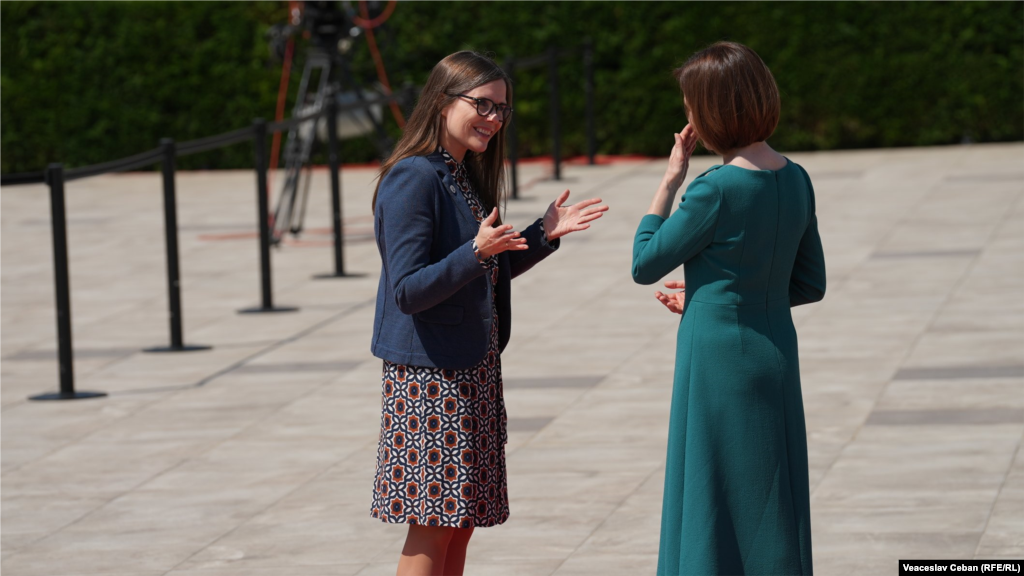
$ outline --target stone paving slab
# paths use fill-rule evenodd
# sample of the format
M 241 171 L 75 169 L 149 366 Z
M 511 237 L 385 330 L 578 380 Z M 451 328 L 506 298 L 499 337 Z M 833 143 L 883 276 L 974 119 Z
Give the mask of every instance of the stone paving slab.
M 67 202 L 77 387 L 108 392 L 106 398 L 71 402 L 29 402 L 27 396 L 57 389 L 48 196 L 42 186 L 6 187 L 0 193 L 0 412 L 1 568 L 6 575 L 328 576 L 393 574 L 406 529 L 368 518 L 379 417 L 379 362 L 368 351 L 379 268 L 369 208 L 374 170 L 346 169 L 342 173 L 347 270 L 363 276 L 313 281 L 332 267 L 326 172 L 315 171 L 306 232 L 273 252 L 274 303 L 300 307 L 294 314 L 238 315 L 259 301 L 254 178 L 252 172 L 182 172 L 177 178 L 186 343 L 212 345 L 212 351 L 149 355 L 140 349 L 168 343 L 160 176 L 141 173 L 102 176 L 68 183 Z M 808 430 L 815 569 L 823 575 L 895 574 L 899 558 L 1009 558 L 1024 554 L 1024 174 L 1024 144 L 792 154 L 813 176 L 829 274 L 826 300 L 796 309 Z M 513 339 L 503 357 L 510 424 L 508 451 L 511 518 L 504 526 L 478 531 L 469 550 L 467 575 L 629 575 L 655 570 L 677 316 L 671 315 L 629 277 L 631 238 L 664 169 L 664 159 L 564 168 L 564 182 L 551 182 L 542 163 L 522 166 L 523 199 L 508 203 L 506 219 L 520 227 L 530 223 L 567 186 L 578 200 L 599 194 L 612 208 L 589 232 L 568 237 L 557 254 L 515 282 Z M 693 175 L 713 163 L 705 157 L 693 159 Z

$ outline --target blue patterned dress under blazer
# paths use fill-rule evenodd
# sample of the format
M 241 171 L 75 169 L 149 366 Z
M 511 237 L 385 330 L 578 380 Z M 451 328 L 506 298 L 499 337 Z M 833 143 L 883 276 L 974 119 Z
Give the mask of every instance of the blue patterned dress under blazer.
M 471 186 L 466 166 L 440 148 L 434 154 L 400 160 L 381 182 L 375 208 L 375 235 L 382 262 L 371 350 L 384 361 L 382 380 L 382 417 L 371 515 L 386 522 L 458 527 L 486 527 L 503 523 L 509 517 L 504 446 L 507 440 L 500 357 L 510 335 L 510 281 L 556 250 L 559 241 L 546 242 L 540 219 L 520 233 L 527 239 L 529 250 L 503 252 L 480 262 L 473 251 L 473 241 L 488 212 Z

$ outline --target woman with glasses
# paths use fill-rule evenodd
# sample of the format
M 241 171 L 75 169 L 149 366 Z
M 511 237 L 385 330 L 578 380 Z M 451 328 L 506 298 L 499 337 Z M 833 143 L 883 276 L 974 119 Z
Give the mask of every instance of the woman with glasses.
M 608 209 L 597 198 L 565 206 L 570 191 L 563 192 L 533 224 L 520 231 L 503 222 L 499 210 L 506 198 L 505 157 L 505 126 L 512 112 L 512 86 L 507 74 L 488 57 L 464 50 L 444 58 L 431 72 L 403 134 L 391 156 L 383 164 L 374 197 L 375 235 L 382 262 L 371 349 L 383 361 L 382 418 L 371 515 L 386 522 L 410 525 L 398 570 L 399 575 L 462 574 L 467 544 L 475 528 L 499 525 L 509 517 L 504 446 L 507 439 L 500 356 L 510 337 L 510 282 L 559 248 L 560 236 L 586 229 Z
M 813 188 L 804 169 L 776 152 L 765 142 L 779 123 L 780 95 L 770 71 L 754 51 L 737 43 L 719 42 L 692 56 L 677 72 L 689 123 L 675 138 L 667 172 L 635 235 L 632 274 L 637 283 L 654 284 L 682 264 L 686 282 L 668 282 L 668 288 L 686 288 L 682 294 L 655 294 L 671 311 L 681 313 L 672 399 L 658 569 L 658 575 L 760 574 L 777 576 L 812 573 L 807 444 L 799 374 L 797 339 L 789 308 L 823 299 L 826 281 L 824 257 L 817 226 Z M 669 214 L 698 140 L 724 160 L 693 179 L 673 214 Z

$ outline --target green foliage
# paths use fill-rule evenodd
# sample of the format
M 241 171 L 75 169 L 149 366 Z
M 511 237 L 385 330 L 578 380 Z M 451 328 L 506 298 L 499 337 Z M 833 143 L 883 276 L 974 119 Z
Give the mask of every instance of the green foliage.
M 3 2 L 0 6 L 2 64 L 0 82 L 2 121 L 2 171 L 7 172 L 37 170 L 56 160 L 73 167 L 110 160 L 155 148 L 160 137 L 172 137 L 181 141 L 220 133 L 247 125 L 257 116 L 273 117 L 280 69 L 270 63 L 263 33 L 267 25 L 286 18 L 287 3 L 181 2 Z M 252 146 L 239 145 L 181 160 L 182 167 L 234 167 L 252 165 Z
M 672 134 L 685 124 L 678 88 L 670 72 L 696 50 L 722 38 L 746 43 L 759 53 L 773 71 L 783 95 L 783 116 L 771 143 L 781 151 L 947 144 L 963 141 L 1003 141 L 1024 139 L 1024 4 L 1017 2 L 882 3 L 458 2 L 401 2 L 386 25 L 375 32 L 393 85 L 422 84 L 435 62 L 464 47 L 492 53 L 499 62 L 512 55 L 526 57 L 541 53 L 550 45 L 575 49 L 589 36 L 595 45 L 596 125 L 600 153 L 667 155 Z M 281 65 L 270 58 L 264 35 L 269 25 L 285 20 L 288 3 L 122 2 L 4 2 L 0 3 L 2 126 L 2 172 L 37 170 L 57 159 L 71 166 L 110 160 L 154 147 L 160 136 L 186 140 L 245 126 L 255 117 L 273 118 Z M 544 154 L 550 151 L 547 69 L 541 66 L 517 73 L 514 101 L 522 156 Z M 560 64 L 564 156 L 586 151 L 582 62 L 577 55 Z M 181 167 L 251 167 L 251 148 L 245 144 L 180 160 Z M 361 39 L 353 51 L 353 71 L 368 83 L 376 80 L 375 67 Z M 377 152 L 363 139 L 344 142 L 343 159 L 354 162 L 374 159 Z M 294 95 L 301 70 L 301 48 L 291 80 Z M 398 129 L 389 119 L 387 128 L 397 137 Z

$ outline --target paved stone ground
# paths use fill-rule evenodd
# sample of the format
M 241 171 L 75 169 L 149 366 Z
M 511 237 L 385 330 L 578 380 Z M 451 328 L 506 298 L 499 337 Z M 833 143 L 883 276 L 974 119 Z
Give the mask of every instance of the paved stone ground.
M 275 299 L 302 309 L 292 314 L 238 315 L 235 310 L 259 301 L 253 175 L 249 172 L 192 172 L 178 175 L 186 342 L 214 345 L 214 350 L 187 354 L 146 354 L 139 349 L 167 342 L 161 196 L 156 174 L 130 174 L 92 178 L 67 185 L 77 388 L 109 392 L 107 398 L 69 402 L 28 402 L 26 396 L 57 389 L 48 198 L 42 186 L 4 188 L 2 192 L 2 563 L 4 575 L 332 576 L 393 574 L 406 529 L 368 518 L 378 425 L 380 363 L 368 351 L 379 261 L 372 239 L 369 212 L 372 170 L 352 169 L 343 174 L 349 270 L 366 276 L 339 280 L 311 280 L 331 267 L 325 172 L 316 173 L 308 234 L 274 253 Z M 814 179 L 830 281 L 825 302 L 794 310 L 800 338 L 810 453 L 815 568 L 820 575 L 896 574 L 898 558 L 1024 557 L 1024 203 L 1024 144 L 795 154 Z M 632 234 L 660 178 L 665 161 L 637 161 L 593 167 L 568 165 L 564 184 L 542 180 L 543 165 L 524 167 L 525 199 L 509 204 L 508 221 L 528 224 L 565 185 L 577 200 L 600 194 L 613 208 L 590 232 L 566 238 L 561 251 L 515 283 L 513 340 L 503 357 L 510 422 L 509 467 L 512 516 L 507 525 L 478 531 L 470 548 L 467 573 L 477 575 L 628 575 L 653 573 L 656 557 L 676 318 L 628 276 Z M 712 162 L 696 158 L 694 175 Z

